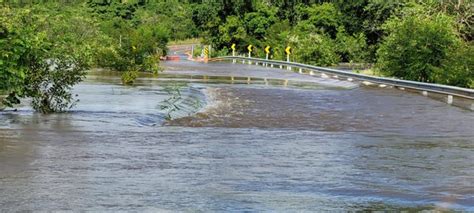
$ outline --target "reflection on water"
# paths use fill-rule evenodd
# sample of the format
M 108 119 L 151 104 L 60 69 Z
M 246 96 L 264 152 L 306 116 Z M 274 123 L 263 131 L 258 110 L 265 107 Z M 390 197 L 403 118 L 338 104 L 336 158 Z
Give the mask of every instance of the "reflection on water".
M 189 83 L 183 90 L 183 96 L 202 100 L 206 108 L 195 109 L 187 108 L 192 102 L 183 102 L 181 118 L 167 122 L 159 104 L 170 96 L 163 88 L 173 81 L 141 78 L 137 87 L 123 87 L 117 83 L 121 80 L 112 75 L 107 77 L 101 76 L 90 76 L 87 81 L 75 88 L 81 100 L 72 112 L 63 114 L 41 115 L 32 112 L 28 106 L 20 107 L 18 112 L 7 111 L 0 114 L 0 206 L 2 210 L 18 211 L 27 210 L 81 210 L 220 211 L 281 211 L 354 210 L 412 210 L 441 209 L 474 210 L 474 131 L 474 116 L 471 112 L 420 96 L 391 89 L 360 88 L 344 89 L 320 85 L 311 87 L 295 85 L 235 84 L 231 82 Z M 208 68 L 224 72 L 226 66 L 196 64 L 193 69 L 198 75 L 209 72 Z M 187 71 L 188 62 L 175 62 L 166 65 L 176 70 Z

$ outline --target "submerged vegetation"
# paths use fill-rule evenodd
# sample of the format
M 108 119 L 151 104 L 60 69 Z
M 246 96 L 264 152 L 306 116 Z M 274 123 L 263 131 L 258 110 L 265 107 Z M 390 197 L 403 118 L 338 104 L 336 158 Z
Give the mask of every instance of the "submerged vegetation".
M 73 106 L 75 101 L 70 91 L 71 87 L 81 80 L 91 63 L 93 46 L 97 44 L 94 38 L 97 34 L 94 28 L 89 28 L 90 20 L 76 15 L 67 9 L 61 13 L 40 7 L 19 10 L 14 8 L 2 7 L 0 11 L 0 45 L 1 49 L 0 60 L 0 90 L 6 91 L 8 95 L 3 101 L 6 106 L 12 106 L 20 103 L 20 98 L 29 97 L 33 98 L 32 105 L 35 110 L 45 113 L 65 110 Z M 64 16 L 68 16 L 68 21 L 65 20 Z
M 229 54 L 231 45 L 236 44 L 238 54 L 245 54 L 248 45 L 254 45 L 252 56 L 265 58 L 264 47 L 271 46 L 270 59 L 285 60 L 284 48 L 292 46 L 291 60 L 315 65 L 328 66 L 342 62 L 375 64 L 375 70 L 385 76 L 474 88 L 473 6 L 471 1 L 452 0 L 448 1 L 418 0 L 387 1 L 371 0 L 346 1 L 334 0 L 308 0 L 304 1 L 260 0 L 215 1 L 199 0 L 144 1 L 89 0 L 85 1 L 67 1 L 60 3 L 0 3 L 0 92 L 7 95 L 2 102 L 7 106 L 15 106 L 24 97 L 32 97 L 34 109 L 44 113 L 67 110 L 76 102 L 69 89 L 83 79 L 86 70 L 92 67 L 100 67 L 123 72 L 123 84 L 133 84 L 138 72 L 152 72 L 156 74 L 160 71 L 159 58 L 166 54 L 168 43 L 200 37 L 203 44 L 212 45 L 213 56 Z
M 140 8 L 140 3 L 129 4 L 109 1 L 100 2 L 91 1 L 84 3 L 47 3 L 37 4 L 1 3 L 0 16 L 0 90 L 7 94 L 2 103 L 11 107 L 20 103 L 21 98 L 31 97 L 33 108 L 40 112 L 47 113 L 67 110 L 73 106 L 76 101 L 71 92 L 71 87 L 81 81 L 85 75 L 85 71 L 91 67 L 100 67 L 123 72 L 122 78 L 124 84 L 132 84 L 137 76 L 137 71 L 144 71 L 156 74 L 161 70 L 159 63 L 160 56 L 166 54 L 166 46 L 172 30 L 171 25 L 163 25 L 160 19 L 155 16 L 153 10 L 168 6 L 158 4 L 145 10 Z M 182 35 L 174 39 L 180 39 L 186 37 Z
M 181 90 L 184 85 L 176 83 L 176 84 L 167 85 L 164 87 L 164 91 L 170 96 L 168 99 L 163 100 L 160 104 L 160 109 L 166 112 L 166 120 L 171 120 L 172 118 L 172 114 L 176 111 L 180 110 L 180 108 L 179 104 L 183 99 L 181 92 Z

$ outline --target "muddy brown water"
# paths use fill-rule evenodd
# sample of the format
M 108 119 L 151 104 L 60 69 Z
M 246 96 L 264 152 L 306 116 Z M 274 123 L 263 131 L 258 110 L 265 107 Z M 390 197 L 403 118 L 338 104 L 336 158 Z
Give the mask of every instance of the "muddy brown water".
M 0 210 L 5 211 L 43 210 L 144 211 L 227 212 L 231 211 L 284 212 L 308 212 L 326 210 L 455 210 L 474 211 L 474 113 L 419 95 L 388 88 L 361 87 L 352 83 L 294 75 L 286 71 L 239 64 L 217 63 L 204 64 L 183 61 L 165 63 L 166 71 L 162 78 L 142 76 L 135 87 L 120 86 L 120 78 L 115 74 L 91 73 L 86 81 L 75 87 L 74 92 L 79 95 L 80 101 L 69 113 L 46 115 L 35 114 L 27 105 L 18 107 L 18 111 L 7 110 L 0 113 Z M 166 113 L 161 106 L 172 95 L 164 90 L 178 81 L 184 84 L 181 95 L 190 98 L 182 102 L 174 120 L 165 121 Z M 240 81 L 231 81 L 224 76 L 237 76 Z M 285 78 L 293 79 L 289 84 L 282 83 Z M 247 83 L 246 76 L 256 79 Z M 202 76 L 193 78 L 188 75 Z

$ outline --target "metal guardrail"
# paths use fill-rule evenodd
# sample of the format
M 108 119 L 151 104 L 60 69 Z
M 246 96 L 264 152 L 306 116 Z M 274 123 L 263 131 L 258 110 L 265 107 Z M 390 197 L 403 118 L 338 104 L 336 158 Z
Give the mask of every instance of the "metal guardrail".
M 460 97 L 472 100 L 474 100 L 474 90 L 465 88 L 430 83 L 426 83 L 413 81 L 382 77 L 377 77 L 346 71 L 323 67 L 314 66 L 300 63 L 272 60 L 268 60 L 256 58 L 252 58 L 236 56 L 225 56 L 219 58 L 226 59 L 232 59 L 250 61 L 269 64 L 286 66 L 287 67 L 293 67 L 325 73 L 336 75 L 349 78 L 353 78 L 355 80 L 359 80 L 371 82 L 373 83 L 389 85 L 404 88 L 449 95 Z

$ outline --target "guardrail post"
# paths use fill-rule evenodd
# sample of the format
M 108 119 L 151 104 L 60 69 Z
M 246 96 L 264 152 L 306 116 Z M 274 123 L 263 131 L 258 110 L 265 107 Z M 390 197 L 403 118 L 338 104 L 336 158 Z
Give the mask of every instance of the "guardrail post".
M 233 46 L 232 55 L 234 58 L 235 56 L 235 50 Z M 232 60 L 234 64 L 236 63 L 236 59 L 234 59 Z M 235 45 L 234 44 L 234 46 L 235 46 Z
M 370 86 L 375 84 L 374 83 L 367 81 L 363 81 L 362 84 L 366 86 Z
M 450 104 L 454 103 L 453 102 L 453 96 L 452 95 L 448 95 L 447 99 L 447 103 Z
M 269 52 L 267 52 L 266 55 L 266 59 L 268 62 L 269 56 Z M 266 63 L 265 61 L 264 66 L 267 67 L 267 62 Z M 268 46 L 268 48 L 269 48 L 269 47 Z
M 287 54 L 287 60 L 288 64 L 290 61 L 290 57 L 289 56 L 291 55 Z M 291 66 L 288 65 L 287 68 L 287 70 L 291 70 L 292 69 Z
M 474 90 L 470 89 L 444 85 L 411 81 L 407 80 L 382 77 L 376 77 L 329 68 L 320 67 L 285 61 L 264 60 L 260 60 L 253 58 L 247 58 L 245 53 L 239 57 L 223 57 L 238 61 L 242 59 L 242 64 L 249 62 L 251 65 L 253 61 L 257 65 L 269 66 L 275 68 L 279 67 L 281 70 L 284 67 L 291 71 L 293 67 L 296 67 L 299 73 L 313 75 L 319 75 L 323 78 L 335 78 L 343 80 L 360 82 L 363 85 L 375 85 L 382 88 L 386 87 L 393 88 L 397 88 L 402 91 L 405 90 L 416 91 L 424 96 L 429 97 L 431 93 L 438 94 L 442 94 L 446 99 L 443 98 L 443 102 L 452 105 L 456 105 L 454 97 L 459 98 L 463 100 L 466 99 L 470 101 L 474 101 Z M 474 110 L 474 103 L 470 102 L 461 106 L 464 108 Z M 265 78 L 266 84 L 268 84 L 268 80 Z

